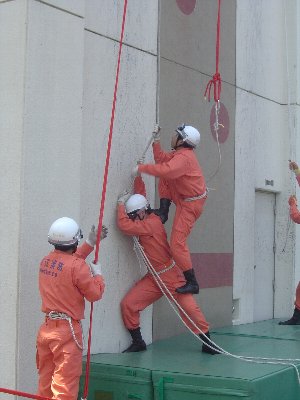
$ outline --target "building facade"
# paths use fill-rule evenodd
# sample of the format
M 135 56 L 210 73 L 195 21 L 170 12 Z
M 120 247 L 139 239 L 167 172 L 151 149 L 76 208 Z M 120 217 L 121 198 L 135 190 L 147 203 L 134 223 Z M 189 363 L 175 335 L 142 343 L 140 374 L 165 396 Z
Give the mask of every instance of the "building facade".
M 201 131 L 201 142 L 197 154 L 210 188 L 206 208 L 188 240 L 201 289 L 197 299 L 213 327 L 287 316 L 292 312 L 295 287 L 300 277 L 298 227 L 289 221 L 287 200 L 290 194 L 299 192 L 288 166 L 288 159 L 300 160 L 298 147 L 300 88 L 299 84 L 300 0 L 227 0 L 221 2 L 220 57 L 219 69 L 222 79 L 219 119 L 218 140 L 215 129 L 215 103 L 204 99 L 205 87 L 216 69 L 216 37 L 218 0 L 128 0 L 105 209 L 103 222 L 109 227 L 109 237 L 101 244 L 100 258 L 106 283 L 105 297 L 94 307 L 92 352 L 120 352 L 127 346 L 129 338 L 121 319 L 119 305 L 121 298 L 141 274 L 131 240 L 121 235 L 116 226 L 116 201 L 118 194 L 130 184 L 130 171 L 142 153 L 157 121 L 162 126 L 162 144 L 167 150 L 173 130 L 183 122 L 193 125 Z M 34 393 L 37 380 L 35 365 L 35 336 L 42 319 L 37 280 L 38 262 L 51 249 L 46 240 L 49 227 L 56 218 L 67 215 L 78 221 L 86 234 L 98 218 L 115 80 L 124 0 L 2 0 L 0 4 L 0 18 L 1 192 L 1 268 L 0 295 L 3 322 L 0 326 L 1 386 Z M 147 342 L 178 333 L 184 329 L 163 299 L 142 314 L 142 330 Z M 154 178 L 145 177 L 149 200 L 154 205 L 158 200 Z M 147 162 L 152 160 L 151 148 L 146 155 Z M 165 226 L 170 233 L 172 217 Z M 85 336 L 89 326 L 83 322 Z

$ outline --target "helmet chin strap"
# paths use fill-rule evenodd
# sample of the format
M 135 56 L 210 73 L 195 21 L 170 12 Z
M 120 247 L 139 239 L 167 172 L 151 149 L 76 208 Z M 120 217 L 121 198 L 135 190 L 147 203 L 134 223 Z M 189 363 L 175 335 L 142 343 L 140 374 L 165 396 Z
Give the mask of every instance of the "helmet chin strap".
M 174 147 L 173 146 L 173 150 L 175 150 L 180 147 L 182 147 L 183 143 L 182 142 L 179 146 L 178 143 L 178 141 L 182 139 L 180 135 L 179 134 L 178 132 L 176 143 Z

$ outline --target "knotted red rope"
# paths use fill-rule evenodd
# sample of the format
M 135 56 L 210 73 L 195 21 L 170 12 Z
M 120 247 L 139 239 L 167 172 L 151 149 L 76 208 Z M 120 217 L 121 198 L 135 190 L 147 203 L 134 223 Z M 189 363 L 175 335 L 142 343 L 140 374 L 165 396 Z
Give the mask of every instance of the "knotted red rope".
M 119 44 L 118 60 L 117 65 L 117 69 L 114 90 L 112 109 L 111 114 L 109 134 L 108 141 L 106 157 L 104 174 L 101 199 L 99 216 L 97 237 L 95 251 L 95 256 L 94 263 L 97 263 L 99 258 L 100 242 L 101 231 L 103 219 L 104 209 L 106 194 L 107 182 L 111 148 L 116 105 L 120 66 L 121 55 L 123 43 L 124 32 L 126 16 L 127 6 L 127 0 L 124 0 L 124 4 L 123 13 L 121 33 Z M 91 303 L 89 333 L 86 365 L 85 382 L 83 395 L 83 399 L 87 399 L 88 393 L 89 376 L 90 368 L 91 337 L 92 327 L 93 303 Z
M 214 87 L 214 98 L 215 102 L 219 101 L 220 99 L 221 89 L 222 83 L 221 76 L 219 72 L 219 61 L 220 39 L 220 16 L 221 0 L 218 0 L 218 9 L 217 24 L 217 28 L 216 49 L 216 71 L 211 80 L 207 84 L 204 96 L 206 98 L 208 93 L 208 101 L 210 101 L 210 94 L 212 86 Z

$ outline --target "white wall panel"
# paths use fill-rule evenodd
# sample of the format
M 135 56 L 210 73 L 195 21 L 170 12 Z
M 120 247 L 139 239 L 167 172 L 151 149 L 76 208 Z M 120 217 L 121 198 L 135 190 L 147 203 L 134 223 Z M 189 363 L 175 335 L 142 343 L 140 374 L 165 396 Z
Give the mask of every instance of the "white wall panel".
M 63 10 L 67 12 L 73 13 L 79 16 L 84 16 L 85 8 L 85 0 L 42 0 L 43 3 L 48 4 L 61 10 Z
M 20 387 L 24 390 L 35 390 L 36 373 L 35 362 L 35 342 L 37 330 L 43 316 L 40 311 L 40 300 L 38 290 L 38 268 L 41 258 L 53 248 L 47 244 L 47 235 L 49 227 L 54 220 L 62 216 L 69 216 L 79 221 L 80 211 L 80 170 L 81 158 L 83 51 L 83 19 L 36 1 L 28 1 L 28 27 L 26 57 L 26 69 L 23 158 L 22 209 L 20 252 L 21 267 L 20 278 L 19 340 L 20 345 L 18 378 Z
M 104 223 L 109 227 L 109 237 L 101 243 L 100 258 L 106 283 L 105 297 L 96 305 L 94 316 L 95 331 L 92 348 L 93 352 L 118 352 L 124 349 L 130 341 L 129 335 L 123 325 L 120 313 L 120 301 L 126 292 L 141 275 L 139 265 L 134 253 L 132 240 L 121 233 L 116 226 L 116 202 L 118 194 L 130 185 L 130 176 L 131 170 L 142 153 L 155 123 L 156 73 L 156 57 L 129 47 L 123 46 L 110 162 L 104 216 Z M 85 47 L 84 100 L 81 185 L 81 219 L 85 226 L 96 222 L 99 213 L 102 185 L 116 73 L 116 66 L 119 43 L 90 32 L 85 33 Z M 142 331 L 147 342 L 151 342 L 152 332 L 152 315 L 151 308 L 143 313 Z M 154 195 L 154 178 L 146 178 L 149 200 L 153 205 Z M 151 149 L 148 150 L 147 159 L 151 158 Z
M 284 187 L 283 181 L 286 176 L 286 170 L 290 156 L 289 151 L 289 137 L 287 115 L 287 107 L 256 97 L 254 109 L 249 107 L 249 118 L 251 114 L 252 135 L 255 139 L 254 147 L 255 177 L 255 187 L 263 190 L 282 191 Z
M 124 36 L 124 40 L 127 44 L 152 53 L 156 53 L 157 46 L 158 0 L 129 0 L 127 6 L 127 12 Z M 119 40 L 121 31 L 123 12 L 124 0 L 88 0 L 86 3 L 86 11 L 85 28 L 87 29 L 116 40 Z
M 297 96 L 296 96 L 298 108 L 299 108 L 300 104 L 300 51 L 297 51 L 296 54 L 296 63 L 297 69 L 296 67 L 297 92 Z M 296 39 L 296 48 L 299 48 L 300 38 L 300 28 L 299 23 L 295 26 L 297 26 L 296 35 L 295 33 Z M 297 0 L 297 10 L 295 14 L 296 20 L 297 21 L 299 21 L 300 19 L 300 4 L 299 0 Z
M 20 232 L 20 189 L 22 174 L 22 147 L 24 80 L 25 47 L 26 33 L 26 3 L 21 0 L 0 4 L 0 107 L 1 111 L 0 126 L 0 165 L 1 171 L 0 184 L 1 188 L 0 195 L 1 206 L 0 211 L 0 231 L 2 240 L 0 241 L 1 263 L 0 296 L 1 312 L 0 335 L 1 372 L 1 387 L 15 388 L 17 372 L 16 368 L 18 315 L 18 298 L 19 256 L 18 251 Z M 1 399 L 8 399 L 12 397 L 1 393 Z
M 245 0 L 241 1 L 237 1 L 237 34 L 236 51 L 237 63 L 236 86 L 278 102 L 286 102 L 286 65 L 285 38 L 283 0 L 274 0 L 271 2 L 268 0 Z
M 237 322 L 251 322 L 253 317 L 253 285 L 254 247 L 254 214 L 255 206 L 254 199 L 255 191 L 254 187 L 255 183 L 255 176 L 253 172 L 255 168 L 255 161 L 253 155 L 253 149 L 255 145 L 255 137 L 253 134 L 252 127 L 249 123 L 249 108 L 253 119 L 255 115 L 255 101 L 254 97 L 238 89 L 236 95 L 235 150 L 235 165 L 239 167 L 235 169 L 235 179 L 234 238 L 234 274 L 233 299 L 239 301 L 239 308 L 240 316 L 236 317 L 243 320 Z
M 204 0 L 196 2 L 194 11 L 190 15 L 185 15 L 178 6 L 176 1 L 170 0 L 163 0 L 161 3 L 161 56 L 166 59 L 175 61 L 180 64 L 194 69 L 208 75 L 207 82 L 215 72 L 216 68 L 216 40 L 217 24 L 218 2 Z M 219 70 L 224 81 L 234 83 L 235 77 L 235 0 L 226 0 L 221 7 L 220 49 Z M 201 95 L 204 96 L 205 86 L 203 86 Z
M 234 299 L 240 299 L 240 320 L 235 322 L 252 322 L 253 302 L 253 268 L 255 263 L 254 256 L 254 198 L 255 190 L 264 190 L 276 193 L 275 241 L 276 245 L 275 264 L 275 286 L 274 309 L 275 317 L 287 315 L 291 305 L 291 300 L 294 296 L 293 290 L 294 268 L 290 238 L 288 238 L 288 197 L 291 193 L 291 188 L 295 184 L 288 170 L 289 148 L 289 139 L 287 125 L 287 107 L 275 103 L 254 95 L 238 90 L 237 95 L 236 130 L 236 162 L 237 168 L 235 174 L 235 228 L 234 233 L 235 241 L 234 264 Z M 266 179 L 275 181 L 273 187 L 266 184 Z

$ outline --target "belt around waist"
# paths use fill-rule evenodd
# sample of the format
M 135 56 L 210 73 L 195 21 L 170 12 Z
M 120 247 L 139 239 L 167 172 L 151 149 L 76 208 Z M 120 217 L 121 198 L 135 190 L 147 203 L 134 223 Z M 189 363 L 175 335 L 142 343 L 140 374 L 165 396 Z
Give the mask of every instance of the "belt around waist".
M 50 311 L 48 314 L 47 312 L 45 318 L 48 319 L 57 321 L 58 320 L 64 320 L 69 321 L 80 322 L 80 320 L 77 320 L 68 315 L 68 314 L 60 312 L 54 311 Z
M 175 265 L 175 261 L 173 259 L 171 263 L 169 266 L 167 266 L 163 269 L 159 271 L 157 271 L 158 276 L 159 275 L 168 271 L 172 269 Z
M 55 322 L 56 323 L 63 321 L 67 321 L 69 325 L 71 333 L 76 344 L 80 350 L 83 350 L 83 347 L 79 342 L 76 337 L 74 329 L 73 324 L 72 322 L 76 322 L 80 324 L 81 327 L 81 321 L 79 320 L 75 320 L 71 317 L 68 314 L 56 311 L 50 311 L 50 312 L 46 314 L 46 321 L 48 319 Z
M 184 198 L 184 201 L 189 202 L 201 199 L 206 197 L 207 195 L 207 190 L 205 190 L 205 192 L 203 194 L 192 197 Z

